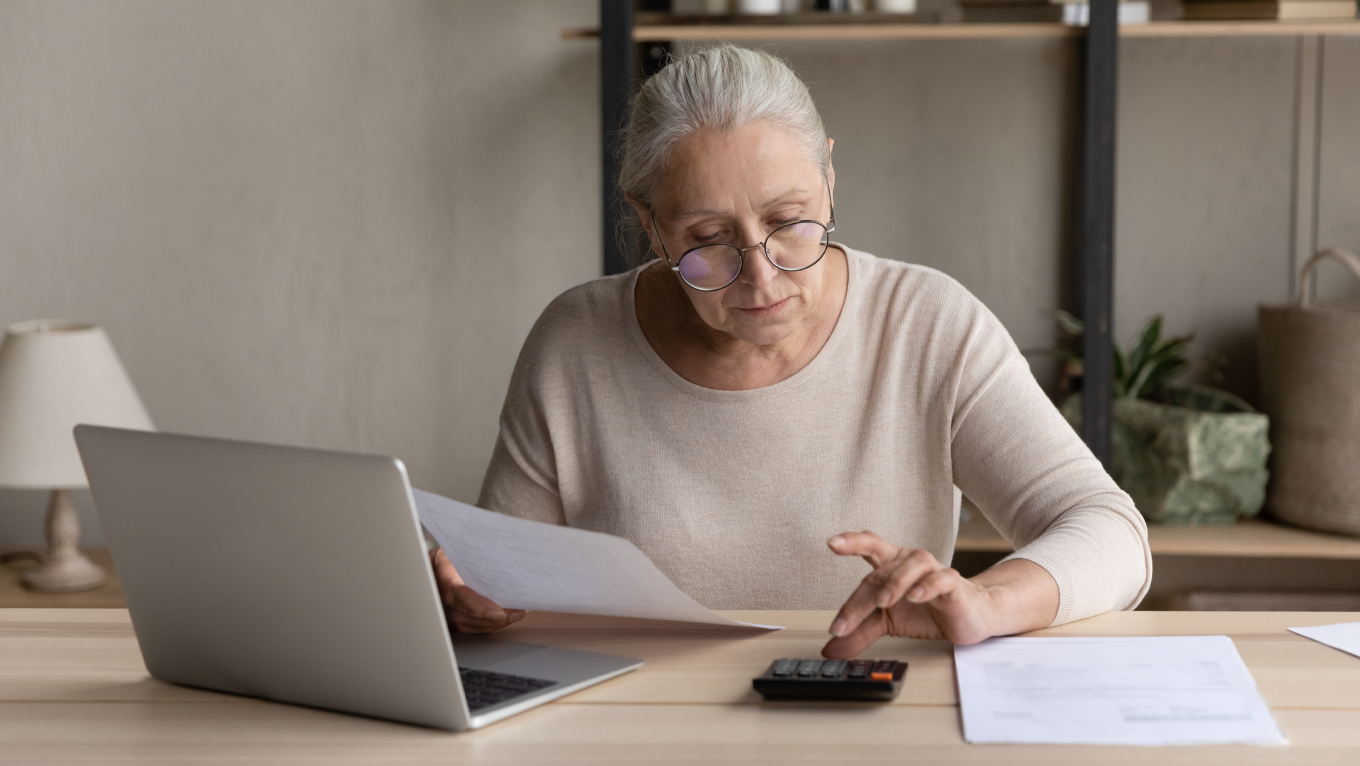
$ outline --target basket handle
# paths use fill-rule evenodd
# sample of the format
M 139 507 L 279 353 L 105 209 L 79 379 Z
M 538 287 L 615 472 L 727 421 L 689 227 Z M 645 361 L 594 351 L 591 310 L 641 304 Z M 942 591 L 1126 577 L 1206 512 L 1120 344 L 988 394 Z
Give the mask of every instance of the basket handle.
M 1320 251 L 1311 257 L 1305 265 L 1299 277 L 1296 288 L 1295 304 L 1300 308 L 1308 308 L 1310 301 L 1308 294 L 1308 281 L 1309 277 L 1318 264 L 1329 258 L 1335 259 L 1350 270 L 1355 277 L 1360 281 L 1360 257 L 1347 249 L 1332 247 Z

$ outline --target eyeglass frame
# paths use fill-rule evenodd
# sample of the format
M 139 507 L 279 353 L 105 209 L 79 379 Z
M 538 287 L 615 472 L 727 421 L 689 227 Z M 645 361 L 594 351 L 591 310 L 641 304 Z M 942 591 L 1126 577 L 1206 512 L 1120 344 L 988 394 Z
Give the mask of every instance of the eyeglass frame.
M 823 228 L 827 236 L 835 231 L 834 200 L 828 180 L 824 178 L 828 192 L 830 215 L 828 225 L 813 219 L 802 219 L 779 226 L 772 230 L 762 242 L 742 248 L 730 243 L 713 243 L 688 249 L 672 264 L 664 244 L 659 228 L 655 226 L 655 215 L 649 210 L 663 256 L 671 270 L 679 274 L 681 261 L 691 253 L 707 247 L 722 246 L 730 247 L 738 252 L 739 267 L 731 280 L 720 287 L 710 288 L 697 287 L 680 275 L 681 282 L 692 289 L 703 292 L 715 292 L 726 288 L 739 279 L 744 267 L 744 254 L 746 250 L 760 248 L 769 263 L 777 269 L 786 272 L 796 272 L 809 269 L 821 262 L 831 242 L 828 238 L 826 246 L 816 260 L 806 266 L 797 268 L 785 268 L 774 262 L 768 250 L 768 243 L 775 233 L 783 229 L 805 223 L 813 223 Z

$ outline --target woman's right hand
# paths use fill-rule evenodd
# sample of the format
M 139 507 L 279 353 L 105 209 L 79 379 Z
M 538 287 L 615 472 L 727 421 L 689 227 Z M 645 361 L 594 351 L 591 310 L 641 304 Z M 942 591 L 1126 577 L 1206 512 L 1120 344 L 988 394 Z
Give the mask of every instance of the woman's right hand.
M 525 610 L 504 609 L 492 601 L 477 593 L 466 585 L 442 549 L 436 549 L 429 555 L 448 624 L 454 631 L 464 633 L 488 633 L 503 628 L 520 620 L 525 616 Z

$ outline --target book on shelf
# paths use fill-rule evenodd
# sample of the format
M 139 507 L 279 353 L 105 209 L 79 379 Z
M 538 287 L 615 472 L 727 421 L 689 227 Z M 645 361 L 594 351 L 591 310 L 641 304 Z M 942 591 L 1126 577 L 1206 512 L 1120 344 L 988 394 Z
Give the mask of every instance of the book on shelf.
M 1086 26 L 1089 22 L 1089 7 L 1087 3 L 1068 0 L 961 0 L 964 21 L 974 23 L 1059 23 L 1075 26 Z M 1147 23 L 1150 18 L 1150 3 L 1145 0 L 1122 0 L 1119 4 L 1119 24 L 1136 24 Z
M 1190 20 L 1340 20 L 1354 19 L 1357 14 L 1357 0 L 1185 0 L 1183 7 L 1183 19 Z

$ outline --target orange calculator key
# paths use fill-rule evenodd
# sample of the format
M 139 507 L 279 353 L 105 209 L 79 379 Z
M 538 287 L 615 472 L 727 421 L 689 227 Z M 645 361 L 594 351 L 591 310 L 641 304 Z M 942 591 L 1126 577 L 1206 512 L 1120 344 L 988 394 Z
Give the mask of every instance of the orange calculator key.
M 870 676 L 871 680 L 886 681 L 893 681 L 893 674 L 890 672 L 874 672 Z

